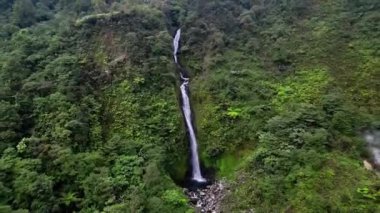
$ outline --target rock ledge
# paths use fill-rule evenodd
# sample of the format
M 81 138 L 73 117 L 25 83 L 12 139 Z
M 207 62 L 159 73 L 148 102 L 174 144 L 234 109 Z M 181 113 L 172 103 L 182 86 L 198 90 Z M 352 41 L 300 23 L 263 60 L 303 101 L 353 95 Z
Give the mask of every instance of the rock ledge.
M 223 199 L 225 195 L 226 189 L 226 183 L 223 181 L 217 181 L 212 184 L 204 188 L 200 188 L 195 190 L 184 189 L 184 193 L 188 196 L 192 205 L 196 208 L 196 212 L 205 213 L 220 213 L 221 211 L 221 202 Z

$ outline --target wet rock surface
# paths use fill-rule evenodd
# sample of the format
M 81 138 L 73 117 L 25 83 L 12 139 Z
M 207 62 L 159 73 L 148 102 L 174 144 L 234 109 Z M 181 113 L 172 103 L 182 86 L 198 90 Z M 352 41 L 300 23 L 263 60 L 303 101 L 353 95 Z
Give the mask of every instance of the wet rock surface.
M 223 199 L 226 193 L 226 183 L 223 181 L 217 181 L 212 184 L 205 187 L 192 190 L 188 189 L 184 189 L 184 193 L 188 196 L 191 203 L 195 208 L 196 212 L 207 213 L 218 213 L 222 212 L 221 209 L 221 202 Z

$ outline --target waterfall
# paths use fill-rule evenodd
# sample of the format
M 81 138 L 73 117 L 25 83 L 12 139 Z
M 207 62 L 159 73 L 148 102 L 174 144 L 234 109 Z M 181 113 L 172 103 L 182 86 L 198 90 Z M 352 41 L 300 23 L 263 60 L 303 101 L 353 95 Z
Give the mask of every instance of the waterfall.
M 175 63 L 178 64 L 177 55 L 179 47 L 179 43 L 181 34 L 181 29 L 178 29 L 174 38 L 173 43 L 174 52 L 173 52 Z
M 373 165 L 379 168 L 380 168 L 380 132 L 379 130 L 375 130 L 373 131 L 366 131 L 364 134 L 364 138 L 367 144 L 367 146 L 369 150 L 372 155 Z
M 182 100 L 182 109 L 186 124 L 189 135 L 191 154 L 192 175 L 192 179 L 197 182 L 203 182 L 207 181 L 202 177 L 200 166 L 198 153 L 197 142 L 195 133 L 192 120 L 192 113 L 190 104 L 189 93 L 189 79 L 185 74 L 182 67 L 178 61 L 177 56 L 179 48 L 179 44 L 181 33 L 181 29 L 178 29 L 175 36 L 173 40 L 173 47 L 174 49 L 173 53 L 175 62 L 180 69 L 180 74 L 181 78 L 180 79 L 182 83 L 180 87 Z

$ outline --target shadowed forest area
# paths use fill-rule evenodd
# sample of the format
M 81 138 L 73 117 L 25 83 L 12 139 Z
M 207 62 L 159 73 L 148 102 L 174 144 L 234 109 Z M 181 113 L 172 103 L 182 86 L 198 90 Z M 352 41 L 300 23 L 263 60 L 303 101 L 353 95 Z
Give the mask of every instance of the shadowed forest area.
M 213 179 L 226 181 L 229 189 L 221 203 L 222 212 L 380 212 L 380 179 L 375 170 L 380 168 L 366 146 L 364 131 L 380 131 L 380 1 L 376 0 L 101 0 L 0 0 L 0 213 L 47 212 L 102 212 L 106 213 L 143 212 L 195 212 L 194 208 L 184 193 L 181 184 L 187 175 L 189 150 L 185 126 L 179 106 L 179 84 L 172 54 L 172 41 L 175 31 L 180 27 L 182 31 L 180 58 L 191 77 L 191 99 L 203 172 L 211 171 Z M 372 171 L 364 167 L 363 160 L 370 162 L 374 167 Z

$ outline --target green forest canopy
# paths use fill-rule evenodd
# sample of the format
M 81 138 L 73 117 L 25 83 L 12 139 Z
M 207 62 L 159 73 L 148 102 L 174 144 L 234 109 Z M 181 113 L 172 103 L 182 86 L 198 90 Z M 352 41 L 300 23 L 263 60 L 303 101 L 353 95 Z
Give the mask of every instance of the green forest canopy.
M 186 135 L 177 100 L 175 69 L 172 63 L 171 36 L 180 25 L 183 33 L 181 58 L 192 76 L 191 88 L 202 161 L 205 166 L 216 170 L 216 178 L 227 178 L 231 190 L 222 203 L 225 212 L 238 212 L 253 209 L 257 212 L 376 212 L 380 210 L 380 184 L 378 176 L 362 167 L 362 159 L 369 159 L 361 134 L 364 129 L 380 129 L 380 54 L 380 11 L 380 4 L 377 0 L 331 1 L 278 0 L 274 1 L 239 0 L 160 0 L 0 0 L 0 212 L 193 212 L 178 183 L 183 180 L 187 167 Z

